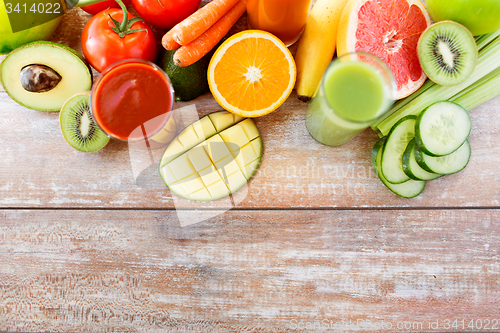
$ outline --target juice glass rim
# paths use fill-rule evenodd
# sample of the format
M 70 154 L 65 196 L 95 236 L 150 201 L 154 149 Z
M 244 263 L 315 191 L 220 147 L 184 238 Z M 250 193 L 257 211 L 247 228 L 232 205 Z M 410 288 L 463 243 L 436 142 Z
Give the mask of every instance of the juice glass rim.
M 367 52 L 357 51 L 344 54 L 338 57 L 331 62 L 323 74 L 320 86 L 321 91 L 324 97 L 325 102 L 328 106 L 331 112 L 335 113 L 335 115 L 345 121 L 350 122 L 354 124 L 368 124 L 368 125 L 372 123 L 384 115 L 390 108 L 390 107 L 394 102 L 394 97 L 397 90 L 396 82 L 393 74 L 391 70 L 384 61 L 382 61 L 379 57 Z M 367 57 L 375 61 L 379 65 L 387 72 L 389 79 L 389 83 L 391 87 L 387 94 L 391 95 L 386 99 L 390 102 L 384 101 L 384 104 L 386 111 L 382 112 L 376 114 L 375 117 L 367 120 L 360 121 L 347 118 L 335 110 L 326 97 L 325 86 L 326 82 L 325 78 L 328 72 L 332 70 L 333 67 L 340 63 L 343 58 L 353 57 L 354 56 L 360 56 Z M 359 59 L 354 59 L 350 61 L 355 61 L 364 62 Z M 377 69 L 377 75 L 381 76 L 381 75 Z M 365 62 L 367 64 L 371 66 L 372 64 Z M 387 90 L 385 86 L 383 91 Z M 385 78 L 382 79 L 385 81 Z
M 170 79 L 163 69 L 154 63 L 146 60 L 135 58 L 126 59 L 120 60 L 110 65 L 103 70 L 99 75 L 93 84 L 90 93 L 90 112 L 92 117 L 94 121 L 101 130 L 109 137 L 115 140 L 123 142 L 139 142 L 147 140 L 162 130 L 171 117 L 175 102 L 175 93 Z M 112 135 L 102 128 L 98 121 L 94 115 L 93 101 L 94 101 L 93 97 L 100 83 L 107 74 L 113 70 L 123 65 L 131 63 L 138 63 L 147 65 L 152 67 L 155 69 L 165 78 L 169 88 L 170 98 L 171 101 L 167 112 L 167 116 L 164 122 L 159 127 L 159 129 L 152 133 L 147 133 L 148 135 L 142 139 L 128 140 L 124 140 L 118 137 Z

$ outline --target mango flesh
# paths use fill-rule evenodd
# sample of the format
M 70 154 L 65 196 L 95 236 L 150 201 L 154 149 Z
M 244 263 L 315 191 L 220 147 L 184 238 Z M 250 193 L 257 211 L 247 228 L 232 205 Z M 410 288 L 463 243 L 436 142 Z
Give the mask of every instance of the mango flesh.
M 242 187 L 252 176 L 260 163 L 263 150 L 263 143 L 257 128 L 252 119 L 246 119 L 225 111 L 218 111 L 210 114 L 191 124 L 174 139 L 167 148 L 160 163 L 159 172 L 166 185 L 173 193 L 188 199 L 205 201 L 218 199 L 230 195 Z

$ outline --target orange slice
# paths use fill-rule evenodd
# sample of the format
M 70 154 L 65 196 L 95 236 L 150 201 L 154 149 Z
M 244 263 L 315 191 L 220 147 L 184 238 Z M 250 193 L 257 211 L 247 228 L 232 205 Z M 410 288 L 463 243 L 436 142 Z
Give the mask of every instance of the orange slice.
M 424 5 L 418 0 L 350 0 L 344 10 L 339 23 L 337 46 L 337 54 L 341 55 L 349 52 L 364 51 L 375 55 L 382 59 L 389 66 L 393 73 L 397 84 L 397 92 L 395 98 L 400 99 L 409 95 L 415 91 L 422 85 L 426 78 L 418 60 L 417 49 L 418 40 L 423 31 L 432 23 Z
M 208 70 L 208 80 L 210 89 L 216 101 L 226 110 L 240 116 L 247 117 L 257 117 L 265 115 L 277 109 L 289 96 L 294 86 L 296 78 L 296 66 L 292 55 L 283 42 L 270 33 L 258 30 L 247 30 L 236 34 L 225 41 L 215 52 L 210 62 Z

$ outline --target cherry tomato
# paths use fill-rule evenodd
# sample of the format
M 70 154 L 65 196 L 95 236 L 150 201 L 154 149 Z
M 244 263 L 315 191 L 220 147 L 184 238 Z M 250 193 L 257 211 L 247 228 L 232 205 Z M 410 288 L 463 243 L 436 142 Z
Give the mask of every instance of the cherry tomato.
M 92 15 L 95 15 L 100 12 L 106 9 L 111 8 L 120 8 L 116 1 L 114 0 L 105 0 L 100 2 L 93 4 L 81 7 L 80 8 L 86 12 Z M 130 0 L 122 0 L 126 7 L 130 5 Z
M 82 48 L 85 57 L 96 70 L 100 72 L 113 63 L 125 59 L 136 58 L 154 62 L 157 50 L 157 45 L 154 33 L 150 27 L 145 23 L 141 21 L 135 21 L 127 32 L 122 32 L 122 37 L 114 30 L 115 26 L 123 21 L 124 13 L 121 9 L 107 9 L 97 14 L 88 21 L 83 30 L 82 39 Z M 127 12 L 124 19 L 138 20 L 134 16 Z M 110 16 L 118 22 L 113 23 Z M 144 29 L 140 31 L 130 31 L 130 30 Z
M 177 24 L 189 16 L 197 10 L 200 4 L 201 0 L 132 0 L 132 5 L 139 15 L 148 23 L 155 27 L 162 29 L 170 29 Z

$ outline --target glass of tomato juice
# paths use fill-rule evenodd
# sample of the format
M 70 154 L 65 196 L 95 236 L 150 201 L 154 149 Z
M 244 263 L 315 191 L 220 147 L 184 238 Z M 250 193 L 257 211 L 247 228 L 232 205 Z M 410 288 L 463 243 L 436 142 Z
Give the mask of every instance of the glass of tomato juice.
M 145 143 L 148 147 L 164 145 L 169 142 L 157 142 L 154 137 L 161 137 L 160 132 L 164 130 L 172 115 L 175 100 L 173 87 L 167 74 L 158 66 L 150 62 L 138 59 L 127 59 L 112 64 L 103 71 L 95 82 L 90 94 L 92 115 L 98 126 L 111 138 L 132 143 L 136 142 Z

